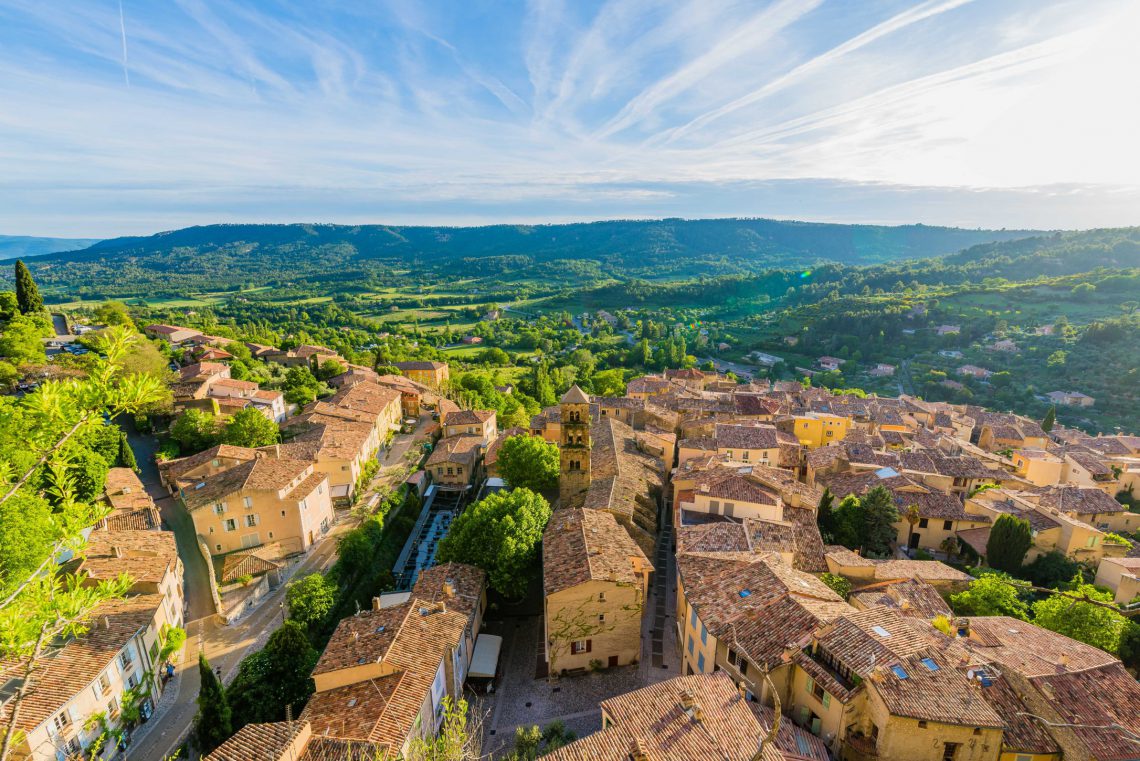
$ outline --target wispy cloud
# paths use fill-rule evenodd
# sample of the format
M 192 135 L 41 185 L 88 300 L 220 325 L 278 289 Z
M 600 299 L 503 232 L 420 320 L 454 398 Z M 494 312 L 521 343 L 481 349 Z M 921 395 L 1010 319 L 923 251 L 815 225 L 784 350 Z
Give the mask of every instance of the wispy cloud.
M 524 7 L 499 10 L 495 4 L 459 4 L 446 8 L 404 0 L 344 7 L 277 0 L 177 0 L 172 4 L 0 1 L 0 231 L 106 235 L 215 219 L 448 220 L 734 214 L 979 224 L 1041 225 L 1030 201 L 1044 199 L 1055 226 L 1134 222 L 1127 210 L 1140 208 L 1140 155 L 1132 147 L 1140 105 L 1112 89 L 1123 73 L 1140 69 L 1140 53 L 1129 32 L 1140 24 L 1140 7 L 1106 0 L 920 0 L 907 4 L 828 4 L 818 0 L 767 0 L 760 5 L 723 0 L 526 0 Z

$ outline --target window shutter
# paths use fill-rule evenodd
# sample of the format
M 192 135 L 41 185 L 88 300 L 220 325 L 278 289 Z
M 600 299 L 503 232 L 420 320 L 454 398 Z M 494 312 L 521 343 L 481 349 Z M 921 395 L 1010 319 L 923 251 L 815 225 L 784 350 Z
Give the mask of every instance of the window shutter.
M 592 640 L 588 639 L 586 641 L 586 652 L 589 653 L 592 651 Z
M 806 691 L 811 694 L 814 690 L 814 679 L 808 675 L 806 682 Z
M 823 704 L 824 708 L 829 708 L 831 701 L 831 697 L 829 693 L 825 691 L 823 697 Z

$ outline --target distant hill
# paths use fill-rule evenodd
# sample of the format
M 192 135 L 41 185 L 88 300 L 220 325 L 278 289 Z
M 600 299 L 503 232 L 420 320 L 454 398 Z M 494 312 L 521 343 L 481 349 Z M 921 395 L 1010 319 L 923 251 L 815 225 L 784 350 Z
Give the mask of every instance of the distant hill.
M 86 248 L 93 244 L 98 243 L 100 239 L 79 239 L 18 236 L 10 236 L 0 235 L 0 260 L 5 260 L 45 255 L 57 252 L 70 251 Z
M 507 256 L 497 269 L 507 279 L 523 271 L 557 274 L 568 260 L 597 263 L 608 276 L 666 278 L 755 271 L 775 267 L 806 267 L 829 262 L 857 265 L 939 256 L 982 244 L 1040 235 L 1035 231 L 960 229 L 919 225 L 897 226 L 827 224 L 759 219 L 663 220 L 543 225 L 499 225 L 476 227 L 293 224 L 287 225 L 220 225 L 193 227 L 150 236 L 109 239 L 82 250 L 50 254 L 33 266 L 47 281 L 65 287 L 116 283 L 111 294 L 153 293 L 156 286 L 164 291 L 221 290 L 241 284 L 273 285 L 301 280 L 311 285 L 342 283 L 388 268 L 419 267 L 441 272 L 455 265 L 471 276 L 481 260 Z M 541 265 L 563 259 L 551 267 Z

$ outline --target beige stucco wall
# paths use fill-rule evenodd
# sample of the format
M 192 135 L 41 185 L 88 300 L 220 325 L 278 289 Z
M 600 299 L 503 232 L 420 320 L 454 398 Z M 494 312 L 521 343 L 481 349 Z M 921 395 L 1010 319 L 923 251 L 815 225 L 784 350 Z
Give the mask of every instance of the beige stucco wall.
M 1123 604 L 1130 602 L 1140 594 L 1140 581 L 1135 570 L 1131 570 L 1115 562 L 1111 559 L 1106 558 L 1100 562 L 1095 580 L 1096 585 L 1106 587 L 1113 590 L 1115 602 Z
M 953 761 L 997 761 L 1001 751 L 1002 730 L 994 728 L 981 728 L 979 733 L 975 735 L 975 728 L 930 721 L 923 729 L 915 719 L 890 715 L 885 705 L 875 691 L 873 682 L 867 682 L 867 710 L 864 717 L 879 728 L 877 745 L 880 759 L 887 761 L 944 761 L 945 743 L 957 743 L 959 747 Z
M 205 541 L 213 554 L 219 555 L 269 542 L 280 542 L 286 545 L 294 544 L 297 551 L 307 550 L 331 525 L 334 519 L 329 483 L 326 478 L 301 500 L 286 499 L 277 491 L 243 490 L 190 512 L 196 531 Z M 227 530 L 227 520 L 234 520 L 234 529 Z M 225 507 L 220 515 L 216 510 L 219 503 Z M 244 500 L 248 497 L 252 504 L 247 507 Z M 251 515 L 255 525 L 249 525 Z
M 592 580 L 546 597 L 544 604 L 544 629 L 547 646 L 547 661 L 553 673 L 589 668 L 590 661 L 599 660 L 604 667 L 610 665 L 610 658 L 616 656 L 618 665 L 627 665 L 640 660 L 642 621 L 647 582 L 637 585 L 628 585 Z M 576 654 L 571 653 L 570 639 L 590 641 L 590 651 Z M 605 622 L 599 622 L 598 615 L 605 615 Z M 604 594 L 604 600 L 598 598 Z

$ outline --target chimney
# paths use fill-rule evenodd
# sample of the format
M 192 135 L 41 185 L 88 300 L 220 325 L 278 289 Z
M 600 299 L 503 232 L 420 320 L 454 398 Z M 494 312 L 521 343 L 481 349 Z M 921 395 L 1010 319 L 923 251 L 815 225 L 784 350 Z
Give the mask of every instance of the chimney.
M 279 459 L 280 459 L 280 444 L 275 442 L 274 447 L 275 457 Z
M 629 755 L 630 761 L 650 761 L 650 758 L 647 745 L 644 740 L 639 738 L 634 743 Z
M 953 622 L 957 638 L 968 638 L 970 635 L 970 624 L 968 618 L 958 618 Z
M 111 553 L 112 557 L 117 558 L 124 558 L 124 553 L 122 548 L 118 546 L 111 546 Z
M 353 641 L 357 641 L 359 638 L 359 632 L 355 631 L 354 630 L 352 634 L 353 640 Z
M 372 611 L 377 611 L 382 610 L 381 597 L 375 595 L 372 599 Z
M 455 597 L 455 585 L 453 579 L 449 578 L 445 580 L 443 587 L 443 591 L 446 597 Z
M 109 630 L 110 628 L 110 620 L 108 616 L 104 616 L 102 621 L 104 629 Z
M 1066 652 L 1061 654 L 1059 659 L 1059 663 L 1061 667 L 1067 670 L 1070 664 L 1070 654 Z

